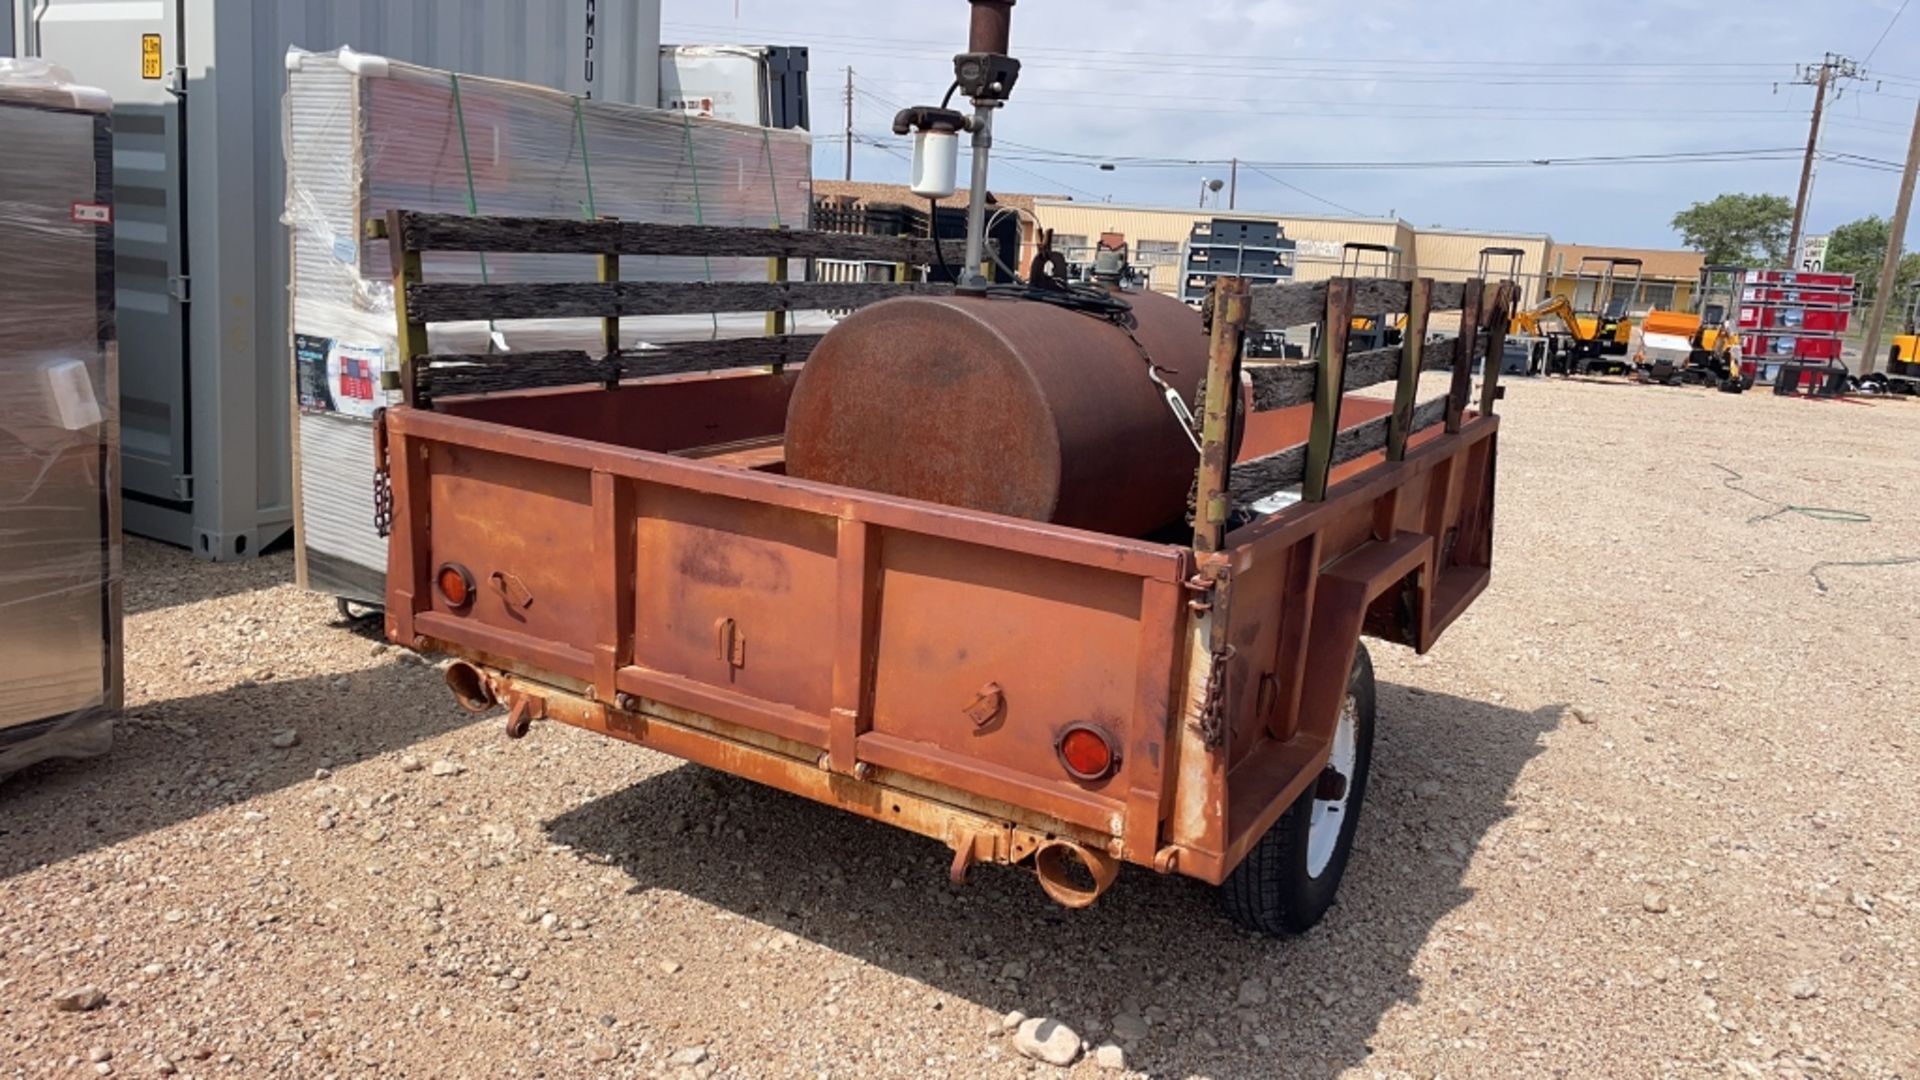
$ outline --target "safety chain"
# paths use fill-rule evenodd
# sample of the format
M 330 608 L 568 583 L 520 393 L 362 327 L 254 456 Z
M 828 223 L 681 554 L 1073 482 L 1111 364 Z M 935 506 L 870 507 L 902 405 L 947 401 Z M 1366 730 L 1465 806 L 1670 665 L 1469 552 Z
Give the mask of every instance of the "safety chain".
M 393 518 L 393 500 L 390 470 L 390 458 L 385 409 L 376 411 L 374 441 L 376 462 L 373 480 L 373 521 L 377 536 L 385 539 L 390 536 Z
M 1218 749 L 1225 744 L 1226 734 L 1225 711 L 1225 672 L 1236 651 L 1232 645 L 1224 644 L 1211 654 L 1211 664 L 1198 718 L 1198 728 L 1204 745 L 1210 749 Z

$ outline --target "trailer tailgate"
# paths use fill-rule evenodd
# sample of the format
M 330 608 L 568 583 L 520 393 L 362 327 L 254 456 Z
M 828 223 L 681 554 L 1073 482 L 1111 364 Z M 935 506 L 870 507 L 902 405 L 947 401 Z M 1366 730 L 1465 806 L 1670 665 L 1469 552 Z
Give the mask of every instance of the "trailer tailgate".
M 1165 804 L 1176 671 L 1190 555 L 1179 549 L 880 496 L 437 412 L 397 408 L 386 415 L 394 509 L 387 630 L 397 642 L 432 646 L 620 707 L 699 717 L 716 732 L 842 773 L 891 777 L 961 806 L 1039 827 L 1059 822 L 1124 840 L 1127 858 L 1151 858 Z M 1114 774 L 1092 782 L 1073 779 L 1056 754 L 1057 738 L 1071 724 L 1090 724 L 1109 735 L 1120 760 Z M 472 582 L 472 597 L 457 605 L 436 582 L 448 567 Z

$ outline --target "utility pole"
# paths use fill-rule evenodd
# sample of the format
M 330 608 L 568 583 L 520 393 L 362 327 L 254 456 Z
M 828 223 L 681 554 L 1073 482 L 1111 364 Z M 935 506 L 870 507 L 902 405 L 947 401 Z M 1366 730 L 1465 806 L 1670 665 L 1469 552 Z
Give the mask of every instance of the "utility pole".
M 1816 69 L 1803 69 L 1798 80 L 1801 84 L 1814 85 L 1816 90 L 1809 135 L 1795 207 L 1787 255 L 1789 265 L 1797 269 L 1827 94 L 1837 80 L 1858 79 L 1864 77 L 1864 73 L 1856 63 L 1849 58 L 1829 52 Z
M 1237 209 L 1237 184 L 1238 162 L 1237 157 L 1232 158 L 1229 187 L 1229 209 Z
M 1874 372 L 1882 339 L 1887 311 L 1896 300 L 1897 274 L 1916 184 L 1916 176 L 1920 171 L 1920 106 L 1916 106 L 1915 118 L 1898 200 L 1891 225 L 1889 241 L 1877 287 L 1875 305 L 1871 316 L 1859 374 L 1864 375 Z
M 846 69 L 845 100 L 844 163 L 844 175 L 843 179 L 850 182 L 852 178 L 854 140 L 854 69 L 849 65 Z

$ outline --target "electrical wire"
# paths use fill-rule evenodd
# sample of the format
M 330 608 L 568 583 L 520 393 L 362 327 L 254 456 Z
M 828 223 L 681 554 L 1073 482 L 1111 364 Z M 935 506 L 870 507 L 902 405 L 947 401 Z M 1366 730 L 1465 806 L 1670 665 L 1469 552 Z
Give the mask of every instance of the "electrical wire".
M 1750 525 L 1770 521 L 1789 514 L 1797 514 L 1819 522 L 1847 524 L 1867 524 L 1873 521 L 1871 515 L 1853 510 L 1780 503 L 1742 485 L 1743 475 L 1724 464 L 1712 461 L 1711 466 L 1725 474 L 1722 481 L 1724 487 L 1774 508 L 1771 512 L 1755 515 L 1747 520 Z M 1831 591 L 1821 574 L 1822 570 L 1842 568 L 1884 568 L 1920 564 L 1920 556 L 1899 555 L 1885 558 L 1862 560 L 1827 560 L 1814 563 L 1806 572 L 1822 595 Z
M 1870 515 L 1850 510 L 1780 503 L 1743 486 L 1744 476 L 1733 469 L 1714 461 L 1711 466 L 1726 474 L 1721 483 L 1728 489 L 1775 508 L 1769 513 L 1757 515 L 1748 519 L 1748 524 L 1756 524 L 1790 514 L 1800 514 L 1816 521 L 1850 524 L 1866 524 L 1874 521 Z
M 1826 593 L 1831 591 L 1819 572 L 1823 569 L 1842 568 L 1881 568 L 1920 564 L 1920 556 L 1900 556 L 1883 559 L 1852 561 L 1824 561 L 1817 563 L 1807 571 L 1814 581 L 1819 592 Z
M 1352 58 L 1323 56 L 1233 55 L 1022 46 L 1022 55 L 1044 59 L 1048 68 L 1091 71 L 1150 72 L 1160 77 L 1188 73 L 1216 78 L 1238 71 L 1248 78 L 1388 82 L 1452 81 L 1461 84 L 1488 85 L 1490 70 L 1522 86 L 1567 83 L 1616 87 L 1642 79 L 1697 84 L 1709 78 L 1717 88 L 1730 85 L 1727 72 L 1785 72 L 1794 66 L 1791 60 L 1733 62 L 1583 61 L 1517 62 L 1510 57 L 1469 60 L 1424 60 L 1395 57 Z M 887 57 L 952 57 L 951 43 L 809 31 L 808 38 L 818 47 L 854 54 Z M 696 36 L 722 30 L 728 34 L 757 33 L 776 38 L 790 30 L 674 23 L 668 29 Z M 1406 77 L 1409 69 L 1423 77 Z
M 1312 200 L 1357 217 L 1366 217 L 1371 216 L 1362 212 L 1325 198 L 1289 182 L 1260 167 L 1248 166 L 1251 171 Z
M 1870 63 L 1873 57 L 1881 46 L 1886 40 L 1890 32 L 1899 21 L 1909 4 L 1911 0 L 1902 0 L 1901 4 L 1866 55 L 1862 63 Z

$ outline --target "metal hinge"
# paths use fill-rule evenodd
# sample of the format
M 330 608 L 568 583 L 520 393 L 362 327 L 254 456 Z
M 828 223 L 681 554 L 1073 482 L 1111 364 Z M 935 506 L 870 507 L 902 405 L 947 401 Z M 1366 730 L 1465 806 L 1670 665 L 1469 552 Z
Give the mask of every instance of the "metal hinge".
M 168 278 L 167 292 L 170 297 L 183 304 L 191 303 L 190 277 L 186 275 L 175 275 Z
M 183 501 L 191 501 L 193 497 L 194 478 L 192 474 L 179 474 L 174 477 L 176 499 Z

